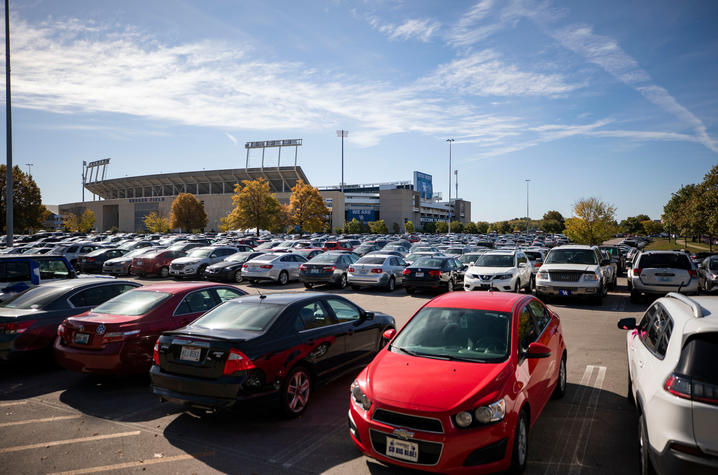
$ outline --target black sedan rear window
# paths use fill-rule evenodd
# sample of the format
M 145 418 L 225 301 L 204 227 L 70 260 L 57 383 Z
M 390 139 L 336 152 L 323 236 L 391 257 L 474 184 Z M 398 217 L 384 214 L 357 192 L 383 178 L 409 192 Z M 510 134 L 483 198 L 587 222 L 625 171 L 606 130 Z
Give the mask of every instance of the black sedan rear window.
M 205 314 L 191 325 L 205 328 L 221 330 L 239 330 L 259 332 L 265 331 L 284 307 L 283 305 L 271 304 L 256 302 L 244 302 L 228 301 Z
M 431 267 L 440 268 L 444 265 L 445 259 L 426 257 L 422 257 L 413 262 L 413 267 Z
M 639 264 L 639 268 L 643 269 L 646 268 L 665 268 L 691 270 L 692 269 L 690 261 L 687 255 L 678 253 L 674 254 L 645 254 L 640 257 Z

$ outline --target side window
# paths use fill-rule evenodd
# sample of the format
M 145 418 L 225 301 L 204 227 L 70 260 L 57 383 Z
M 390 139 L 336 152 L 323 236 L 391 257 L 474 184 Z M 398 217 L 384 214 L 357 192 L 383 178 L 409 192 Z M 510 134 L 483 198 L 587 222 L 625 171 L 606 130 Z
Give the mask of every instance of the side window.
M 64 262 L 56 260 L 43 260 L 38 261 L 41 279 L 45 280 L 54 279 L 68 279 L 70 276 L 70 271 L 67 267 Z
M 235 289 L 225 288 L 217 288 L 216 292 L 220 301 L 220 302 L 224 302 L 244 295 L 244 294 Z
M 187 314 L 207 311 L 214 307 L 217 303 L 209 288 L 208 289 L 192 292 L 185 297 L 180 305 L 174 313 L 175 316 Z
M 29 262 L 23 262 L 19 261 L 17 262 L 6 262 L 0 263 L 0 282 L 15 282 L 30 281 L 32 278 Z
M 390 263 L 389 261 L 390 266 L 399 266 L 398 259 L 396 257 L 392 257 L 391 259 L 390 257 Z
M 99 286 L 86 289 L 75 294 L 69 298 L 69 299 L 73 306 L 78 307 L 96 306 L 119 294 L 119 289 L 111 289 L 116 286 L 104 285 L 106 286 Z
M 527 304 L 536 321 L 538 334 L 540 334 L 546 327 L 550 323 L 551 317 L 547 309 L 539 302 L 535 300 Z
M 341 300 L 333 298 L 327 299 L 327 303 L 334 313 L 338 321 L 341 322 L 355 321 L 361 319 L 361 313 L 359 309 L 351 303 Z
M 648 349 L 652 351 L 656 350 L 654 342 L 657 335 L 655 322 L 656 320 L 658 305 L 654 303 L 646 312 L 640 322 L 638 328 L 638 334 L 639 338 Z
M 294 262 L 293 255 L 288 254 L 280 258 L 280 261 L 283 262 Z
M 66 252 L 69 253 L 76 253 L 78 250 L 78 246 L 70 246 L 72 247 L 68 248 Z
M 518 327 L 519 351 L 526 351 L 530 343 L 535 341 L 538 335 L 530 312 L 527 305 L 520 312 L 518 318 Z
M 323 327 L 337 323 L 326 310 L 320 301 L 315 301 L 300 308 L 295 323 L 295 328 L 297 331 L 308 330 Z

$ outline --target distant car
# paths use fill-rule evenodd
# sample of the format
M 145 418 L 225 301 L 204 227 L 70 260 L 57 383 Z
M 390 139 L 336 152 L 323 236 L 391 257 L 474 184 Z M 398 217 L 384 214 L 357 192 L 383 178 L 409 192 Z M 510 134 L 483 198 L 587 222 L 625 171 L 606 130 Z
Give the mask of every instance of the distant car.
M 436 257 L 422 257 L 403 270 L 403 285 L 407 293 L 411 295 L 418 290 L 430 290 L 451 292 L 462 289 L 464 276 L 462 270 L 462 265 L 455 257 L 447 256 L 438 256 Z
M 57 280 L 73 279 L 77 276 L 72 266 L 64 256 L 58 255 L 5 255 L 0 257 L 0 302 L 6 301 L 9 296 L 45 282 Z
M 608 284 L 608 288 L 612 290 L 617 287 L 618 267 L 616 261 L 612 260 L 611 256 L 608 252 L 604 250 L 600 250 L 602 257 L 602 262 L 607 265 L 604 265 L 601 266 L 604 272 L 605 278 Z
M 82 315 L 66 319 L 58 328 L 54 348 L 56 360 L 67 370 L 98 374 L 126 374 L 147 372 L 151 366 L 153 346 L 162 332 L 183 327 L 220 303 L 247 294 L 242 290 L 226 285 L 207 283 L 161 284 L 134 289 L 104 303 Z
M 236 248 L 228 246 L 209 246 L 191 249 L 185 256 L 172 260 L 169 269 L 169 274 L 176 279 L 190 278 L 199 279 L 204 276 L 204 271 L 208 266 L 221 261 L 225 258 L 237 252 Z
M 314 286 L 324 284 L 333 285 L 341 289 L 347 287 L 347 269 L 357 261 L 357 257 L 353 253 L 345 252 L 330 251 L 319 255 L 300 265 L 299 272 L 299 280 L 304 283 L 306 288 L 310 289 Z
M 91 274 L 92 273 L 102 273 L 103 265 L 107 260 L 117 258 L 127 253 L 127 251 L 120 249 L 98 249 L 78 258 L 77 267 L 79 272 Z
M 354 290 L 358 290 L 363 287 L 381 287 L 390 292 L 395 290 L 396 285 L 401 285 L 403 281 L 403 271 L 406 266 L 406 264 L 402 258 L 398 256 L 381 254 L 369 254 L 362 257 L 347 269 L 348 282 Z
M 255 397 L 279 395 L 279 409 L 288 417 L 297 417 L 305 411 L 319 382 L 334 378 L 371 360 L 383 344 L 382 334 L 395 326 L 394 318 L 388 315 L 366 311 L 340 295 L 312 293 L 281 293 L 247 296 L 224 303 L 184 328 L 164 333 L 157 342 L 154 353 L 154 364 L 150 371 L 153 392 L 161 398 L 188 406 L 207 408 L 225 408 Z
M 322 250 L 326 251 L 335 250 L 346 250 L 350 251 L 354 249 L 350 242 L 344 241 L 327 241 L 322 245 Z
M 551 249 L 536 275 L 536 295 L 540 298 L 559 296 L 564 297 L 582 297 L 592 299 L 597 305 L 601 305 L 608 291 L 608 285 L 603 267 L 611 262 L 605 260 L 597 246 L 579 245 L 561 245 Z
M 533 296 L 495 292 L 455 293 L 441 295 L 420 308 L 397 333 L 391 329 L 383 334 L 389 342 L 350 385 L 348 429 L 352 442 L 363 454 L 393 466 L 443 473 L 469 474 L 501 472 L 520 473 L 526 468 L 531 430 L 551 397 L 560 398 L 566 393 L 567 355 L 559 317 Z
M 126 275 L 131 275 L 131 266 L 133 258 L 143 255 L 155 252 L 157 249 L 153 247 L 147 247 L 145 248 L 141 248 L 130 251 L 120 257 L 109 259 L 104 262 L 102 268 L 102 273 L 115 276 Z
M 242 274 L 242 268 L 243 264 L 252 259 L 265 253 L 261 251 L 245 251 L 233 254 L 227 257 L 223 260 L 209 266 L 205 270 L 205 277 L 211 281 L 234 282 L 239 283 L 243 282 L 244 278 Z
M 634 261 L 633 266 L 627 273 L 628 285 L 631 292 L 631 300 L 637 302 L 642 294 L 660 295 L 670 292 L 678 292 L 688 294 L 697 294 L 699 290 L 697 272 L 688 255 L 682 252 L 674 251 L 643 251 L 638 254 Z
M 132 281 L 98 278 L 83 278 L 85 279 L 56 280 L 25 290 L 10 300 L 0 304 L 0 359 L 8 359 L 12 357 L 51 349 L 58 327 L 65 318 L 82 313 L 122 293 L 141 285 Z
M 615 263 L 618 271 L 617 275 L 621 275 L 625 271 L 626 265 L 626 259 L 625 254 L 621 252 L 618 246 L 602 245 L 598 247 L 603 251 L 606 251 L 610 255 L 611 261 Z
M 304 257 L 297 254 L 291 253 L 267 253 L 254 258 L 244 263 L 242 267 L 242 274 L 250 283 L 255 284 L 261 281 L 272 281 L 276 282 L 280 285 L 285 285 L 290 281 L 294 281 L 299 280 L 299 267 L 307 261 Z
M 149 275 L 156 275 L 162 278 L 167 278 L 170 274 L 169 269 L 172 261 L 186 255 L 185 251 L 174 251 L 167 249 L 157 249 L 156 251 L 148 252 L 133 258 L 131 265 L 131 274 L 143 277 Z
M 707 293 L 712 291 L 718 288 L 718 255 L 714 255 L 710 257 L 706 257 L 698 267 L 699 285 L 700 290 Z
M 635 318 L 624 318 L 618 322 L 618 328 L 627 330 L 626 345 L 628 364 L 629 400 L 635 403 L 638 414 L 638 445 L 640 449 L 641 473 L 676 474 L 699 474 L 718 473 L 718 430 L 718 374 L 715 363 L 718 358 L 718 297 L 688 297 L 674 292 L 653 302 L 638 323 Z
M 293 249 L 292 252 L 293 253 L 301 256 L 308 260 L 309 260 L 325 252 L 321 249 L 315 248 L 305 248 L 301 249 Z M 351 251 L 346 251 L 349 252 Z
M 480 256 L 473 265 L 466 270 L 464 276 L 464 290 L 470 291 L 477 290 L 495 290 L 513 292 L 518 292 L 523 289 L 530 291 L 532 272 L 528 259 L 522 251 L 512 250 L 491 250 Z

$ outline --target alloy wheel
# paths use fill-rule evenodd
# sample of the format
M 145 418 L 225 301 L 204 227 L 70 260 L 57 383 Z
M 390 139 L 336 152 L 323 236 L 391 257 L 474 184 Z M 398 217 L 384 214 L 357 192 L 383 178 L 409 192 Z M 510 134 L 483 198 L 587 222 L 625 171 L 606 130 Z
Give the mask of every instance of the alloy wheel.
M 298 414 L 304 411 L 308 403 L 311 389 L 311 383 L 310 376 L 304 368 L 299 368 L 291 375 L 286 387 L 286 394 L 285 394 L 287 409 L 293 414 Z
M 237 270 L 234 275 L 234 281 L 237 283 L 241 283 L 243 280 L 242 273 L 241 275 L 241 270 Z
M 284 271 L 282 271 L 279 276 L 279 284 L 282 285 L 282 286 L 287 284 L 288 282 L 288 276 L 286 272 Z

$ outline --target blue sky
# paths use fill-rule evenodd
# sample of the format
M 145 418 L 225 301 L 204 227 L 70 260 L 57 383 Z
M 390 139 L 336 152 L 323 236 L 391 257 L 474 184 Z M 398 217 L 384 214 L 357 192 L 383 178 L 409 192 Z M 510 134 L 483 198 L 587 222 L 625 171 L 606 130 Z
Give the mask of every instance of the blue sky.
M 526 178 L 530 178 L 531 217 L 555 208 L 568 217 L 575 200 L 595 195 L 617 207 L 618 218 L 644 213 L 657 219 L 671 193 L 683 184 L 698 182 L 718 158 L 718 2 L 633 1 L 575 2 L 519 0 L 441 1 L 204 1 L 11 0 L 11 18 L 14 163 L 35 163 L 32 172 L 48 205 L 80 200 L 81 162 L 110 157 L 109 177 L 245 166 L 245 141 L 303 138 L 298 160 L 313 185 L 332 185 L 340 181 L 340 141 L 334 131 L 344 128 L 351 132 L 345 143 L 345 182 L 355 183 L 411 180 L 413 169 L 433 175 L 434 191 L 448 192 L 448 137 L 455 137 L 452 166 L 459 171 L 459 196 L 472 201 L 472 219 L 493 221 L 526 215 Z M 259 164 L 260 154 L 250 155 L 250 166 Z

